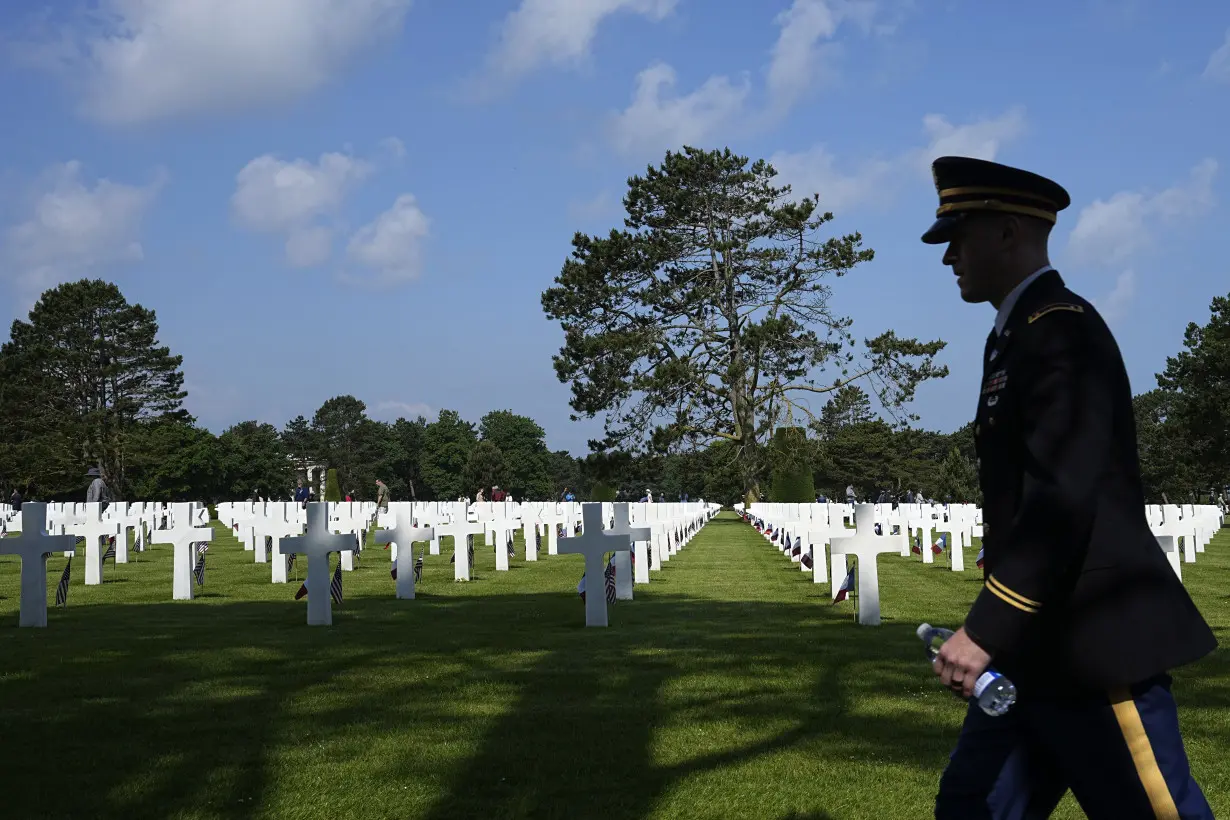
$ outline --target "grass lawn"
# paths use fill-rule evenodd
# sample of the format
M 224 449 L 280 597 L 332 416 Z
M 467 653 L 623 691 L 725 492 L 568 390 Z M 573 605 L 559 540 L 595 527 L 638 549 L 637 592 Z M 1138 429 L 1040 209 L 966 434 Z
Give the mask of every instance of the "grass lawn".
M 124 566 L 106 566 L 102 587 L 83 587 L 84 568 L 76 561 L 68 608 L 51 611 L 47 630 L 17 629 L 17 559 L 0 558 L 0 816 L 7 818 L 582 818 L 916 819 L 930 817 L 933 794 L 963 715 L 963 705 L 938 687 L 913 633 L 917 623 L 958 624 L 980 584 L 970 551 L 965 574 L 893 556 L 880 559 L 884 626 L 858 627 L 849 602 L 830 606 L 828 585 L 815 585 L 737 518 L 724 513 L 626 602 L 614 605 L 608 630 L 587 630 L 575 587 L 584 566 L 581 556 L 556 556 L 496 574 L 491 550 L 476 550 L 476 580 L 455 584 L 447 547 L 428 559 L 416 601 L 396 601 L 384 549 L 369 548 L 359 570 L 345 575 L 345 599 L 330 628 L 307 628 L 297 582 L 277 586 L 222 527 L 208 555 L 206 586 L 193 602 L 171 602 L 171 547 L 158 546 Z M 1230 810 L 1230 653 L 1221 650 L 1199 665 L 1176 671 L 1176 690 L 1193 769 L 1218 815 Z M 1225 646 L 1229 624 L 1230 533 L 1227 529 L 1183 576 Z M 51 598 L 65 559 L 51 557 L 48 576 Z M 1056 817 L 1082 816 L 1069 798 Z

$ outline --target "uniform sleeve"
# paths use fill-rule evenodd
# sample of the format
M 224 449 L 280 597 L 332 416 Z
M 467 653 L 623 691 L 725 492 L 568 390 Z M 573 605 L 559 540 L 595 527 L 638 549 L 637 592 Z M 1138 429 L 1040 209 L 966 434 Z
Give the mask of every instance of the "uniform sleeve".
M 1018 384 L 1023 442 L 1022 496 L 1016 516 L 1003 531 L 996 529 L 996 563 L 966 618 L 965 627 L 970 637 L 992 655 L 1013 650 L 1035 617 L 1074 583 L 1077 571 L 1086 557 L 1099 488 L 1112 444 L 1114 413 L 1114 375 L 1118 370 L 1101 345 L 1094 343 L 1090 316 L 1070 311 L 1058 311 L 1039 317 L 1037 326 L 1021 329 L 1022 363 L 1008 373 Z

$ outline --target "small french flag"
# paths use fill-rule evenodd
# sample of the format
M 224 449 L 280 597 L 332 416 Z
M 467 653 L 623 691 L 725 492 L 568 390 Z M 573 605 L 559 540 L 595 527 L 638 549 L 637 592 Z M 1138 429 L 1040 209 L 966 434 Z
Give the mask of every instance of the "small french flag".
M 985 548 L 980 548 L 976 558 L 976 566 L 981 569 L 984 564 L 984 552 Z
M 846 600 L 853 585 L 856 564 L 850 568 L 848 573 L 837 592 L 833 602 L 835 604 Z

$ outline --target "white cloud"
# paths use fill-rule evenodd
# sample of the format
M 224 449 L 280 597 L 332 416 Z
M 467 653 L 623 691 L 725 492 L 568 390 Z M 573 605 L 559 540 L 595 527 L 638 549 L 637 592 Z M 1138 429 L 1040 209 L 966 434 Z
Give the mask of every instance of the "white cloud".
M 929 114 L 923 118 L 923 126 L 930 143 L 918 156 L 918 165 L 922 173 L 929 178 L 931 165 L 935 158 L 942 156 L 965 156 L 994 161 L 1002 145 L 1020 137 L 1025 129 L 1025 109 L 1016 105 L 999 117 L 980 120 L 964 125 L 957 126 L 950 123 L 943 115 Z
M 317 225 L 304 228 L 297 228 L 291 231 L 287 239 L 285 247 L 288 262 L 293 266 L 299 268 L 315 267 L 326 263 L 332 254 L 333 231 L 330 227 Z
M 319 265 L 328 259 L 331 243 L 331 229 L 318 224 L 318 220 L 335 217 L 348 194 L 372 173 L 373 167 L 370 163 L 340 153 L 325 153 L 315 163 L 302 159 L 286 161 L 269 154 L 252 159 L 237 175 L 237 186 L 231 200 L 232 211 L 240 225 L 257 232 L 287 235 L 286 252 L 290 264 L 301 267 Z
M 1223 44 L 1216 50 L 1211 55 L 1204 71 L 1204 77 L 1217 82 L 1230 84 L 1230 29 L 1228 29 Z
M 923 119 L 923 131 L 928 141 L 925 147 L 910 149 L 894 157 L 868 159 L 857 164 L 840 162 L 821 144 L 799 152 L 778 151 L 768 160 L 778 170 L 780 182 L 790 184 L 795 198 L 820 194 L 819 208 L 839 213 L 844 210 L 870 204 L 883 204 L 892 200 L 900 181 L 916 178 L 930 179 L 930 164 L 936 157 L 949 154 L 973 156 L 993 161 L 1002 146 L 1021 136 L 1025 126 L 1024 108 L 1014 107 L 998 117 L 954 125 L 941 115 L 928 113 Z
M 522 0 L 521 5 L 507 16 L 502 26 L 500 41 L 488 60 L 491 77 L 500 82 L 512 81 L 549 62 L 559 65 L 575 64 L 588 56 L 592 43 L 601 24 L 606 18 L 620 12 L 640 15 L 656 22 L 665 18 L 677 5 L 678 0 Z
M 98 178 L 92 185 L 83 182 L 81 162 L 71 161 L 51 167 L 44 175 L 35 191 L 30 216 L 5 230 L 2 256 L 24 297 L 35 296 L 46 288 L 90 274 L 110 265 L 142 261 L 144 254 L 139 238 L 143 217 L 166 181 L 162 174 L 146 186 L 129 185 Z
M 629 158 L 656 153 L 666 149 L 677 150 L 686 144 L 699 146 L 733 122 L 742 110 L 751 86 L 746 80 L 737 84 L 723 76 L 710 77 L 700 88 L 682 97 L 672 92 L 677 80 L 674 68 L 663 63 L 655 63 L 638 74 L 636 91 L 630 106 L 614 117 L 611 137 L 618 151 Z
M 1124 271 L 1117 277 L 1115 285 L 1111 292 L 1103 299 L 1096 300 L 1095 305 L 1107 322 L 1115 322 L 1124 318 L 1136 292 L 1136 276 L 1134 271 L 1129 269 Z
M 790 109 L 812 88 L 831 72 L 831 66 L 825 65 L 832 43 L 840 25 L 849 19 L 858 22 L 866 29 L 870 27 L 875 11 L 875 3 L 849 0 L 795 0 L 790 8 L 778 15 L 775 21 L 782 29 L 772 50 L 767 82 L 771 109 L 780 113 Z
M 186 115 L 233 111 L 282 102 L 315 90 L 330 81 L 378 41 L 399 31 L 411 0 L 101 0 L 98 13 L 80 15 L 73 26 L 37 48 L 36 59 L 44 65 L 53 64 L 81 93 L 81 107 L 88 115 L 110 124 L 133 124 Z
M 438 415 L 438 410 L 425 403 L 419 402 L 381 401 L 373 408 L 372 415 L 378 419 L 395 420 L 400 417 L 409 420 L 414 420 L 421 416 L 430 422 L 435 420 Z
M 1184 181 L 1153 195 L 1137 191 L 1121 191 L 1104 200 L 1099 199 L 1082 209 L 1068 239 L 1068 252 L 1077 263 L 1111 265 L 1123 263 L 1151 245 L 1153 240 L 1152 227 L 1158 224 L 1171 224 L 1181 219 L 1198 217 L 1214 206 L 1212 184 L 1219 167 L 1215 160 L 1208 158 L 1196 165 Z
M 380 147 L 396 161 L 404 159 L 406 152 L 404 144 L 400 139 L 394 136 L 384 138 L 380 142 Z
M 392 207 L 354 233 L 348 245 L 347 254 L 351 261 L 376 272 L 376 276 L 362 279 L 348 275 L 348 281 L 359 281 L 379 285 L 391 285 L 417 279 L 421 271 L 421 245 L 429 234 L 429 221 L 411 194 L 401 194 Z

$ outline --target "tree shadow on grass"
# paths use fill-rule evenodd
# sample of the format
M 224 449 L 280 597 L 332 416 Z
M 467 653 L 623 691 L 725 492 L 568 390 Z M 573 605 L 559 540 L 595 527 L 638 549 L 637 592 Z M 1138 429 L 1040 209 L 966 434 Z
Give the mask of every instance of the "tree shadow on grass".
M 0 629 L 0 770 L 6 771 L 5 815 L 24 818 L 307 817 L 644 817 L 675 786 L 787 750 L 877 759 L 930 770 L 946 755 L 951 728 L 925 714 L 853 712 L 861 693 L 920 690 L 916 642 L 907 627 L 884 627 L 872 633 L 816 604 L 733 603 L 648 594 L 613 608 L 611 630 L 586 630 L 576 597 L 565 593 L 346 600 L 329 629 L 307 629 L 302 606 L 279 602 L 100 604 L 71 608 L 49 630 Z M 727 782 L 718 803 L 737 807 L 743 783 Z

